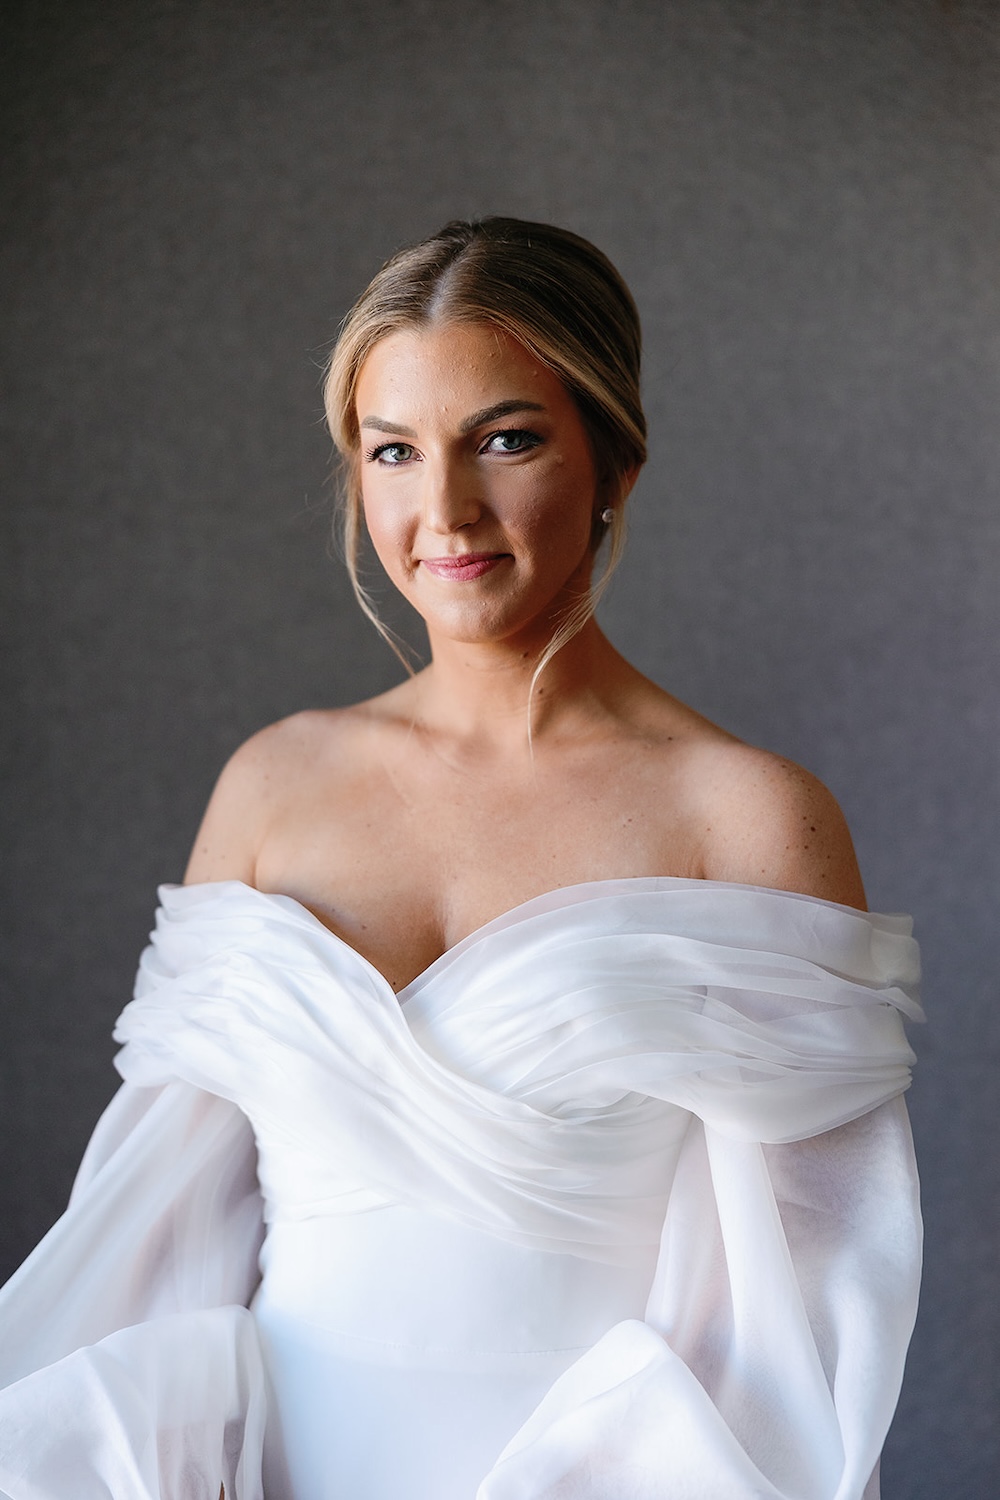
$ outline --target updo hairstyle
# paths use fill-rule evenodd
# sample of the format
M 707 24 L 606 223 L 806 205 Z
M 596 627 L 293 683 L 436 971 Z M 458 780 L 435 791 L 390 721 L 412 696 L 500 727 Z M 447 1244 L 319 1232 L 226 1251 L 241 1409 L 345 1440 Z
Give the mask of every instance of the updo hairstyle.
M 622 554 L 625 534 L 623 504 L 629 482 L 646 458 L 646 424 L 640 398 L 641 335 L 637 310 L 629 290 L 610 260 L 585 239 L 554 226 L 502 217 L 490 217 L 477 221 L 452 221 L 436 234 L 399 252 L 388 260 L 346 316 L 323 383 L 327 421 L 342 464 L 342 536 L 345 561 L 359 605 L 407 666 L 397 641 L 380 620 L 358 577 L 358 556 L 362 525 L 361 444 L 356 407 L 356 388 L 362 366 L 377 342 L 400 330 L 452 321 L 490 323 L 514 338 L 557 375 L 576 403 L 591 444 L 598 481 L 592 537 L 592 551 L 610 534 L 610 556 L 601 578 L 565 615 L 538 664 L 533 681 L 555 653 L 589 618 Z M 599 517 L 610 505 L 615 517 L 608 526 Z

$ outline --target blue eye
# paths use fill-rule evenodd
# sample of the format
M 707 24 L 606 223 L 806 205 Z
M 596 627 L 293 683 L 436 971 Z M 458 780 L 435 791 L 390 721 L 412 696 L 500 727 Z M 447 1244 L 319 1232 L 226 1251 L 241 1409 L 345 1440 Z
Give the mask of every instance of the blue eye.
M 377 446 L 367 454 L 368 462 L 380 462 L 389 465 L 395 465 L 407 462 L 412 458 L 414 451 L 411 445 L 404 443 L 388 443 Z
M 493 434 L 484 445 L 483 451 L 497 453 L 517 453 L 525 451 L 538 445 L 541 440 L 538 435 L 529 431 L 520 429 L 508 429 Z

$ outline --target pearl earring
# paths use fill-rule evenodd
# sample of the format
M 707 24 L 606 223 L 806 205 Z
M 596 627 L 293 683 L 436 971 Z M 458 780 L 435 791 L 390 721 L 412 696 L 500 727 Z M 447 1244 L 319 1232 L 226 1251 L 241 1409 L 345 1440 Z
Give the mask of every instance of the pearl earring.
M 610 525 L 614 520 L 615 516 L 615 512 L 613 508 L 608 506 L 600 513 L 600 520 L 606 525 Z

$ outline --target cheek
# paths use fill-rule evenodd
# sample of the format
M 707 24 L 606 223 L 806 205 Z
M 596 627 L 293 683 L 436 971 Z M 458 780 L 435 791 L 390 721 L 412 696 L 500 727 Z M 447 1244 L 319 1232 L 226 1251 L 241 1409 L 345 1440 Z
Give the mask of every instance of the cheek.
M 577 553 L 589 548 L 592 531 L 594 502 L 592 477 L 583 466 L 567 465 L 559 466 L 540 480 L 523 498 L 523 505 L 519 507 L 523 535 L 537 545 L 541 557 L 561 555 L 566 552 Z
M 381 563 L 390 577 L 398 577 L 402 571 L 400 554 L 405 545 L 407 534 L 404 515 L 400 508 L 387 503 L 376 480 L 372 482 L 362 482 L 362 496 L 361 515 L 371 543 Z

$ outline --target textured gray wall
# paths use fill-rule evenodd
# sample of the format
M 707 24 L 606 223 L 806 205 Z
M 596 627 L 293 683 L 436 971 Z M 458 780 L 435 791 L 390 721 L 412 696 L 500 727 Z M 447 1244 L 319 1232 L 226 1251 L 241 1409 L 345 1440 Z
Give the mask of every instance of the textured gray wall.
M 652 460 L 635 497 L 632 554 L 605 612 L 611 636 L 650 674 L 740 734 L 798 758 L 830 782 L 852 820 L 873 906 L 914 910 L 925 949 L 930 1017 L 911 1106 L 923 1166 L 928 1234 L 926 1291 L 902 1404 L 884 1464 L 886 1500 L 979 1500 L 1000 1491 L 997 1248 L 997 768 L 1000 7 L 953 0 L 506 0 L 190 0 L 42 0 L 5 7 L 2 258 L 4 511 L 3 1085 L 7 1135 L 0 1188 L 3 1267 L 10 1269 L 60 1210 L 85 1137 L 112 1087 L 110 1024 L 125 1000 L 159 880 L 177 879 L 212 780 L 227 753 L 256 726 L 304 705 L 347 702 L 393 681 L 394 663 L 356 614 L 328 549 L 328 446 L 319 426 L 317 364 L 347 304 L 389 250 L 452 216 L 497 211 L 555 220 L 593 237 L 622 267 L 644 312 Z

